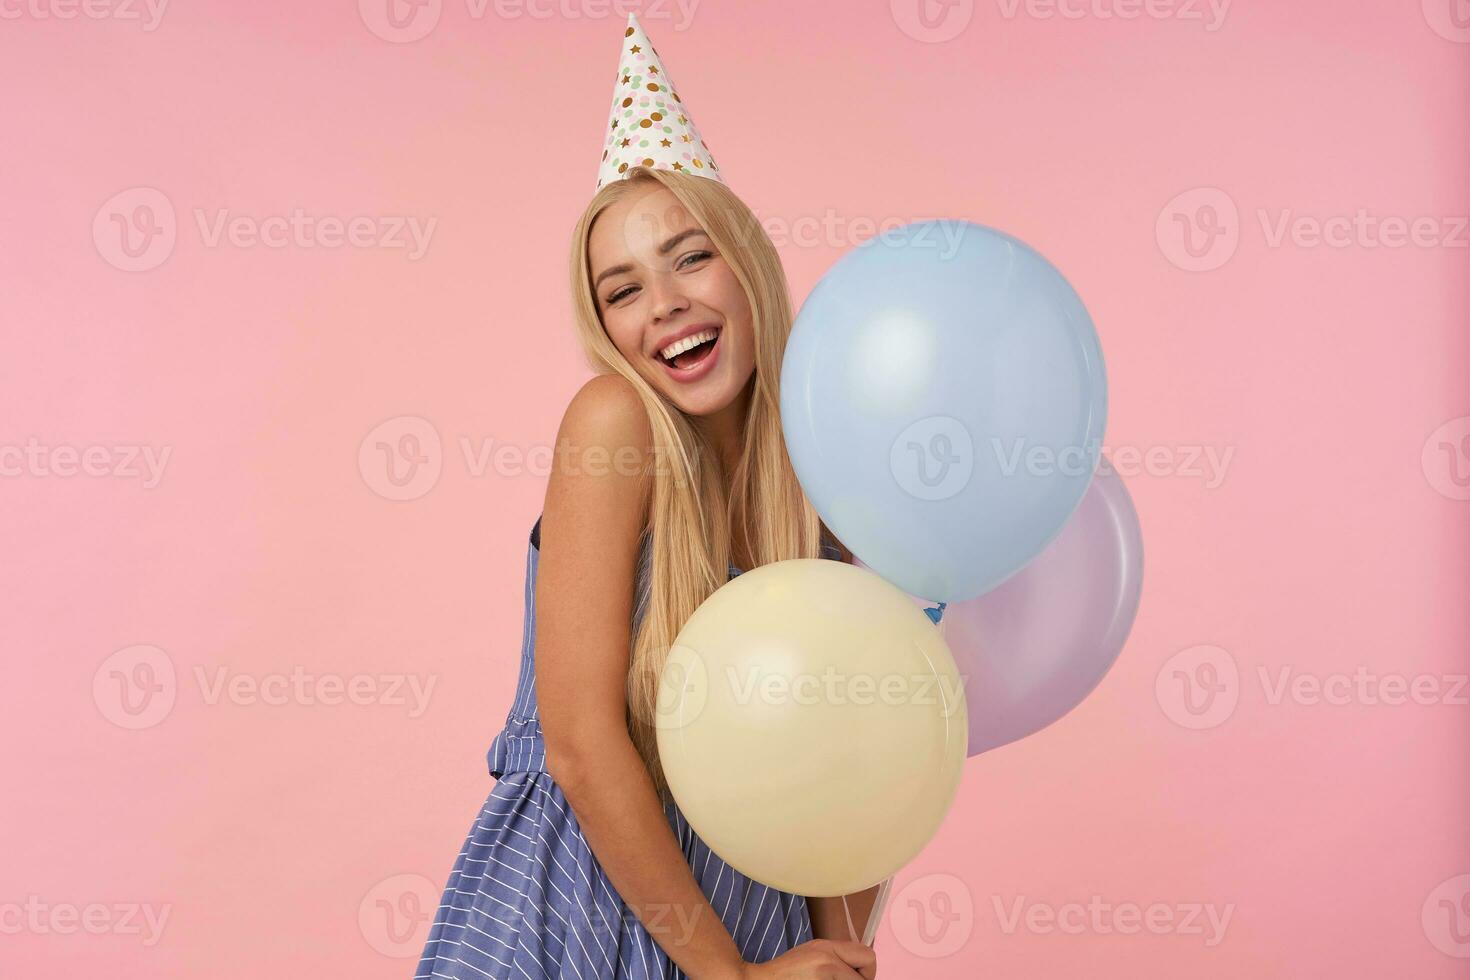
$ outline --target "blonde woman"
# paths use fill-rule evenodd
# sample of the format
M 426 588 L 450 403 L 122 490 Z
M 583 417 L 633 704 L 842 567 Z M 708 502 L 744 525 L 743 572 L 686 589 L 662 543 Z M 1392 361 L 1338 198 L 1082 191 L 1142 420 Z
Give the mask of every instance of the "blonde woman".
M 798 484 L 785 450 L 779 415 L 779 372 L 792 318 L 787 286 L 775 249 L 753 214 L 725 185 L 671 87 L 635 19 L 629 21 L 626 57 L 645 72 L 635 114 L 621 114 L 617 99 L 599 189 L 574 230 L 570 268 L 577 332 L 596 377 L 575 394 L 561 423 L 543 511 L 531 531 L 527 558 L 525 626 L 518 687 L 505 726 L 488 753 L 495 784 L 454 866 L 416 976 L 422 978 L 797 980 L 876 978 L 876 957 L 852 923 L 869 923 L 878 887 L 844 898 L 811 898 L 785 893 L 745 877 L 710 851 L 680 813 L 661 771 L 653 725 L 658 680 L 669 648 L 689 615 L 731 576 L 765 563 L 800 557 L 852 558 L 828 533 Z M 682 119 L 693 148 L 625 161 L 614 149 L 654 121 Z

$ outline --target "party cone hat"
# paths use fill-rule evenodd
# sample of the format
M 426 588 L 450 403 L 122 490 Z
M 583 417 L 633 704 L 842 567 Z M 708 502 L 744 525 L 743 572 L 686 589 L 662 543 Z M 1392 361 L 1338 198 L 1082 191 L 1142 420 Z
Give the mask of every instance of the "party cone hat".
M 597 187 L 619 179 L 633 166 L 673 170 L 697 175 L 725 183 L 712 156 L 684 105 L 665 66 L 635 16 L 630 14 L 620 54 L 618 71 L 604 149 L 599 169 Z

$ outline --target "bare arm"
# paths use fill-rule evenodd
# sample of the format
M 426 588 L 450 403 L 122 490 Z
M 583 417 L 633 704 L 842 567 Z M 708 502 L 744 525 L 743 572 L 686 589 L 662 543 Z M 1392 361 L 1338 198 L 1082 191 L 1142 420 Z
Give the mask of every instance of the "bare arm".
M 591 848 L 618 894 L 668 956 L 691 978 L 721 980 L 740 976 L 744 964 L 734 940 L 700 889 L 669 824 L 651 778 L 626 729 L 625 713 L 635 566 L 652 477 L 646 473 L 652 438 L 644 408 L 629 384 L 618 376 L 599 376 L 584 386 L 573 400 L 562 423 L 543 515 L 537 589 L 536 681 L 549 770 L 566 795 Z

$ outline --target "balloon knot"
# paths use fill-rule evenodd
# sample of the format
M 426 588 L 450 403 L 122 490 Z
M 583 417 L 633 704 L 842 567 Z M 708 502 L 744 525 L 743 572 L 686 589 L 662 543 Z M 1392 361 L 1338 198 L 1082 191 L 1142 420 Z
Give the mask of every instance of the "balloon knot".
M 944 602 L 939 602 L 937 606 L 924 609 L 925 614 L 930 618 L 932 623 L 937 624 L 941 621 L 943 611 L 947 604 Z

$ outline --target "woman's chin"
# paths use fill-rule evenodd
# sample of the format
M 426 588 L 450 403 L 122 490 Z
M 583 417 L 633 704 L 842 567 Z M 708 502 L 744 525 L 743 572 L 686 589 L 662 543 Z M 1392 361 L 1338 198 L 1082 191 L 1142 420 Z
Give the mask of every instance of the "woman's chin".
M 665 392 L 671 401 L 686 415 L 700 417 L 714 415 L 729 407 L 739 395 L 742 386 L 734 384 L 726 372 L 716 371 L 709 376 L 686 387 L 680 387 L 672 391 L 665 388 Z

